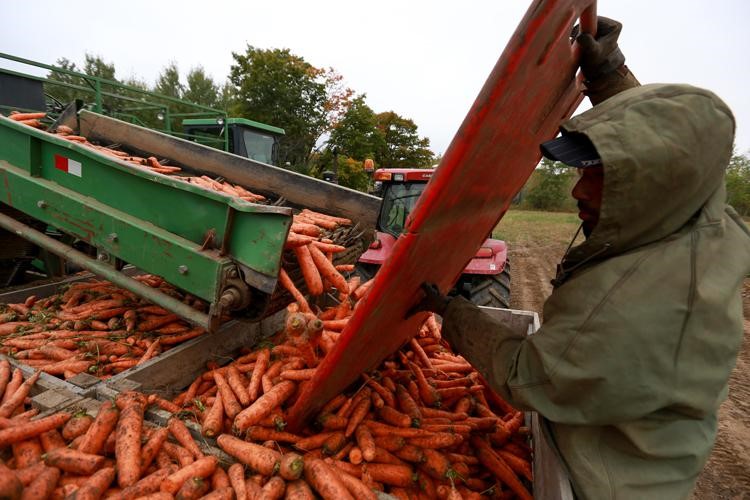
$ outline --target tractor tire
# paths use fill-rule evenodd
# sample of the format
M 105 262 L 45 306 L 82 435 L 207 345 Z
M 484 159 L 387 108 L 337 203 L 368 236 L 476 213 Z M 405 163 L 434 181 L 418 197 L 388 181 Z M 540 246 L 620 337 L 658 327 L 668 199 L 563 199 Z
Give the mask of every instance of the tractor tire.
M 489 275 L 478 277 L 473 280 L 471 288 L 468 292 L 468 300 L 479 306 L 483 306 L 510 309 L 510 266 L 507 262 L 503 272 L 497 275 Z

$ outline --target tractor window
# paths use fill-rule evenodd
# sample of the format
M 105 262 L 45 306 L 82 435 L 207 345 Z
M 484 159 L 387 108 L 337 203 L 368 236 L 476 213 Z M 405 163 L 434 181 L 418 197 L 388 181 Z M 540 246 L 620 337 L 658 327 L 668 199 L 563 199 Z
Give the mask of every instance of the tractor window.
M 244 129 L 242 132 L 242 136 L 247 154 L 248 158 L 268 164 L 273 164 L 273 156 L 274 136 L 263 134 L 253 130 Z
M 397 237 L 403 230 L 408 216 L 413 209 L 418 199 L 425 187 L 426 183 L 399 183 L 386 186 L 383 199 L 379 222 L 380 230 L 391 234 Z

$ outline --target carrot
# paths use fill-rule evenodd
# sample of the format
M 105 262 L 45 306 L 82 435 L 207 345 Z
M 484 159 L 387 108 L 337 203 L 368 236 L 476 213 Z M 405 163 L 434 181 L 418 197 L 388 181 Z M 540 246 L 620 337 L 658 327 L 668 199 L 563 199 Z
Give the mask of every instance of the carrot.
M 42 448 L 44 452 L 48 452 L 53 449 L 67 446 L 66 442 L 65 442 L 60 434 L 55 428 L 51 430 L 41 434 L 39 438 Z
M 160 427 L 153 432 L 141 449 L 140 466 L 141 474 L 144 474 L 158 454 L 167 438 L 169 433 L 169 429 Z
M 464 440 L 461 434 L 455 434 L 444 432 L 435 432 L 430 436 L 416 437 L 408 439 L 409 444 L 412 444 L 427 449 L 433 449 L 449 447 L 459 444 Z
M 501 459 L 505 461 L 508 465 L 515 473 L 520 475 L 527 479 L 530 483 L 533 481 L 530 463 L 526 460 L 510 452 L 500 449 L 502 450 L 493 450 Z
M 247 492 L 244 474 L 244 469 L 242 465 L 238 463 L 234 463 L 229 467 L 227 471 L 231 485 L 235 494 L 235 496 L 238 500 L 247 499 Z
M 4 463 L 0 462 L 0 497 L 10 499 L 19 499 L 22 494 L 23 486 L 21 482 L 10 468 L 7 467 Z
M 316 371 L 316 368 L 306 368 L 308 369 L 290 370 L 285 370 L 280 373 L 280 378 L 287 380 L 301 381 L 308 380 L 312 379 Z
M 349 461 L 353 464 L 357 465 L 361 464 L 363 460 L 361 448 L 354 446 L 349 449 L 348 455 Z
M 101 450 L 107 438 L 115 428 L 119 417 L 119 410 L 115 404 L 111 403 L 103 403 L 99 408 L 98 412 L 96 417 L 84 435 L 83 439 L 79 445 L 78 450 L 85 453 L 98 454 Z
M 320 459 L 305 460 L 304 469 L 305 479 L 320 495 L 325 500 L 354 500 L 354 497 L 349 492 L 346 487 L 339 478 L 339 474 L 332 470 L 331 467 Z
M 106 460 L 104 456 L 90 454 L 67 448 L 58 448 L 45 454 L 44 460 L 47 465 L 58 468 L 62 470 L 73 474 L 90 475 L 102 466 Z
M 217 443 L 221 449 L 241 462 L 262 474 L 267 475 L 271 475 L 277 471 L 281 460 L 281 454 L 276 451 L 256 444 L 243 441 L 227 434 L 222 434 L 217 439 Z
M 21 386 L 23 383 L 23 373 L 19 368 L 15 368 L 12 373 L 12 375 L 5 389 L 0 406 L 4 406 L 7 402 Z
M 330 432 L 322 432 L 299 440 L 294 444 L 295 448 L 300 450 L 307 451 L 314 450 L 322 447 L 326 440 L 338 432 L 332 431 Z
M 411 444 L 407 444 L 402 448 L 394 452 L 397 458 L 408 462 L 417 463 L 423 463 L 426 459 L 423 448 Z
M 407 364 L 415 376 L 415 380 L 418 387 L 420 397 L 424 404 L 430 406 L 434 406 L 440 403 L 441 398 L 436 390 L 427 380 L 421 368 L 414 363 L 410 362 Z
M 281 498 L 284 494 L 286 484 L 284 480 L 277 476 L 273 476 L 262 488 L 260 494 L 256 497 L 260 500 L 276 500 Z
M 74 414 L 72 418 L 66 423 L 61 432 L 62 437 L 67 441 L 71 441 L 77 437 L 85 434 L 93 422 L 94 418 L 86 414 L 85 409 L 84 411 Z
M 418 406 L 415 401 L 406 389 L 399 383 L 396 387 L 396 396 L 399 406 L 403 412 L 411 418 L 411 425 L 415 427 L 419 427 L 422 416 Z
M 246 438 L 257 442 L 272 441 L 291 443 L 296 443 L 302 438 L 294 434 L 260 426 L 252 426 L 247 429 Z
M 414 476 L 411 467 L 402 465 L 386 464 L 369 463 L 363 466 L 363 470 L 366 470 L 372 477 L 376 481 L 393 486 L 398 486 L 407 488 L 414 485 Z
M 199 478 L 203 479 L 212 475 L 218 463 L 217 457 L 212 456 L 204 456 L 204 457 L 182 468 L 166 477 L 158 488 L 162 491 L 174 494 L 178 492 L 184 483 L 189 479 Z
M 355 430 L 355 438 L 360 449 L 364 460 L 371 461 L 374 459 L 376 451 L 375 441 L 368 427 L 361 423 Z
M 334 432 L 326 439 L 322 446 L 322 450 L 325 455 L 334 455 L 344 446 L 346 442 L 346 438 L 343 432 Z
M 392 391 L 391 391 L 367 375 L 363 373 L 363 378 L 367 381 L 368 385 L 383 398 L 385 404 L 391 407 L 395 407 L 396 403 L 395 398 Z
M 345 433 L 346 437 L 352 436 L 357 426 L 363 421 L 370 409 L 371 403 L 371 399 L 368 391 L 368 395 L 361 397 L 359 401 L 354 408 L 349 420 Z
M 348 285 L 344 277 L 338 272 L 330 261 L 326 257 L 319 248 L 311 245 L 309 248 L 311 256 L 323 279 L 328 280 L 339 292 L 348 294 Z
M 0 430 L 0 447 L 6 446 L 10 444 L 22 441 L 39 435 L 52 429 L 55 429 L 65 424 L 70 417 L 70 414 L 61 412 L 36 420 L 28 422 L 21 426 L 16 426 Z
M 296 302 L 300 304 L 300 311 L 307 313 L 312 312 L 308 303 L 306 299 L 296 287 L 286 272 L 282 267 L 279 273 L 279 284 L 287 290 L 292 296 Z
M 252 373 L 248 390 L 251 402 L 254 402 L 258 398 L 260 390 L 262 377 L 268 368 L 270 361 L 271 351 L 265 347 L 259 351 L 255 366 Z
M 384 406 L 376 411 L 381 420 L 386 423 L 392 425 L 399 427 L 410 427 L 412 424 L 412 419 L 407 415 L 389 406 Z
M 316 421 L 322 429 L 327 430 L 338 430 L 345 429 L 348 423 L 348 419 L 346 417 L 333 414 L 328 414 L 322 413 L 317 417 Z
M 359 479 L 344 472 L 336 476 L 344 485 L 352 496 L 357 499 L 376 500 L 378 497 L 372 490 Z
M 140 365 L 144 363 L 153 357 L 157 352 L 160 349 L 161 343 L 160 339 L 157 339 L 149 345 L 145 352 L 138 361 L 136 365 Z
M 171 335 L 164 335 L 159 339 L 162 346 L 178 344 L 199 336 L 205 334 L 206 330 L 200 327 L 197 327 L 192 329 L 185 332 Z
M 115 471 L 113 467 L 106 467 L 95 472 L 75 493 L 74 498 L 76 500 L 98 500 L 104 493 L 113 481 L 115 476 Z
M 376 446 L 384 449 L 388 451 L 393 452 L 398 450 L 402 448 L 406 445 L 406 441 L 404 437 L 388 434 L 380 436 L 376 436 L 373 438 Z
M 485 440 L 478 436 L 471 437 L 471 443 L 480 462 L 498 479 L 509 487 L 519 498 L 528 500 L 533 499 L 531 495 L 512 470 L 505 461 L 496 454 Z
M 314 500 L 315 496 L 306 481 L 302 479 L 288 482 L 286 486 L 285 500 Z
M 216 398 L 208 411 L 205 412 L 202 424 L 202 434 L 207 437 L 213 437 L 220 433 L 221 433 L 224 419 L 223 402 L 222 404 L 221 394 L 217 394 Z
M 200 500 L 233 500 L 234 496 L 233 489 L 228 486 L 220 488 L 215 489 L 209 493 L 201 497 L 200 496 Z M 179 495 L 177 498 L 179 499 Z M 283 495 L 283 489 L 282 492 Z
M 11 367 L 9 361 L 6 359 L 2 359 L 0 362 L 0 395 L 4 395 L 7 386 L 11 376 Z
M 189 477 L 183 481 L 179 488 L 174 496 L 175 499 L 184 500 L 197 500 L 209 492 L 210 485 L 209 481 L 201 477 Z M 162 491 L 160 493 L 166 493 L 171 496 L 168 492 Z
M 42 459 L 42 448 L 38 438 L 32 438 L 27 440 L 12 444 L 12 452 L 15 459 L 15 468 L 25 468 L 41 461 Z
M 293 250 L 299 263 L 303 276 L 304 280 L 311 295 L 320 295 L 324 292 L 321 276 L 311 256 L 309 245 L 294 247 Z
M 245 407 L 251 403 L 249 393 L 243 382 L 243 378 L 238 368 L 234 365 L 230 365 L 227 370 L 227 381 L 230 387 L 242 406 Z
M 140 476 L 141 444 L 141 438 L 146 400 L 144 395 L 133 392 L 125 392 L 117 396 L 116 403 L 121 409 L 121 414 L 116 427 L 116 433 L 115 454 L 118 483 L 121 488 L 125 488 L 136 483 Z
M 296 383 L 289 381 L 283 381 L 276 385 L 269 391 L 255 401 L 252 405 L 245 409 L 236 416 L 234 420 L 233 426 L 236 430 L 241 432 L 257 422 L 277 408 L 293 394 L 296 390 Z
M 22 500 L 32 500 L 49 498 L 56 486 L 59 480 L 61 472 L 59 468 L 44 466 L 39 472 L 23 490 L 23 493 L 16 497 L 3 495 L 3 498 L 20 498 Z
M 168 476 L 177 471 L 176 465 L 170 465 L 164 468 L 161 468 L 149 475 L 141 479 L 133 485 L 123 489 L 108 499 L 115 500 L 128 500 L 142 497 L 159 491 L 160 484 Z
M 235 396 L 224 376 L 221 373 L 214 371 L 214 380 L 222 399 L 222 402 L 225 414 L 231 419 L 233 419 L 242 411 L 242 407 Z
M 46 113 L 42 112 L 30 112 L 28 113 L 13 113 L 8 116 L 11 120 L 17 121 L 21 121 L 33 119 L 40 119 L 46 117 Z
M 300 246 L 307 245 L 315 241 L 315 238 L 310 236 L 297 233 L 290 231 L 284 244 L 284 249 L 292 249 Z
M 346 250 L 345 246 L 328 243 L 325 243 L 320 241 L 316 241 L 311 244 L 322 252 L 331 253 L 338 253 L 342 252 Z M 346 291 L 348 296 L 348 287 L 343 291 Z

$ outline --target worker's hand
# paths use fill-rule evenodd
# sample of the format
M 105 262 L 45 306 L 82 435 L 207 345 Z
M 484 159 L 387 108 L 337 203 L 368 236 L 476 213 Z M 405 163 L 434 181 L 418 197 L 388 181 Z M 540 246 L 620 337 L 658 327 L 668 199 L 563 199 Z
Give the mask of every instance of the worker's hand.
M 604 17 L 599 16 L 597 20 L 597 32 L 595 37 L 587 33 L 578 33 L 578 26 L 574 27 L 573 36 L 581 47 L 581 55 L 580 66 L 586 80 L 592 81 L 616 70 L 624 64 L 625 58 L 620 50 L 617 42 L 623 25 L 617 21 Z
M 423 312 L 427 311 L 436 313 L 442 316 L 447 306 L 451 299 L 442 294 L 435 284 L 425 282 L 420 286 L 424 293 L 424 297 L 408 311 L 406 316 L 407 318 L 418 312 Z

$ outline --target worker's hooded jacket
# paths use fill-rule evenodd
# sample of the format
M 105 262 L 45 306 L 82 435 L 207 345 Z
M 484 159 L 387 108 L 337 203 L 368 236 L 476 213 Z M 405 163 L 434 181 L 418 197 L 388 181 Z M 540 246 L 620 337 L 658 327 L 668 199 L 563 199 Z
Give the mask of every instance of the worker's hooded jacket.
M 727 383 L 744 333 L 740 287 L 750 268 L 750 231 L 726 202 L 724 174 L 732 153 L 734 121 L 729 108 L 711 92 L 685 85 L 646 85 L 620 93 L 562 125 L 565 131 L 587 135 L 603 160 L 604 180 L 600 219 L 587 240 L 567 254 L 562 266 L 570 272 L 545 303 L 543 327 L 531 337 L 521 338 L 461 298 L 450 301 L 444 316 L 444 336 L 485 375 L 491 386 L 519 409 L 538 411 L 546 420 L 547 435 L 557 449 L 579 499 L 674 499 L 687 497 L 710 452 L 717 429 L 717 408 L 727 393 Z

